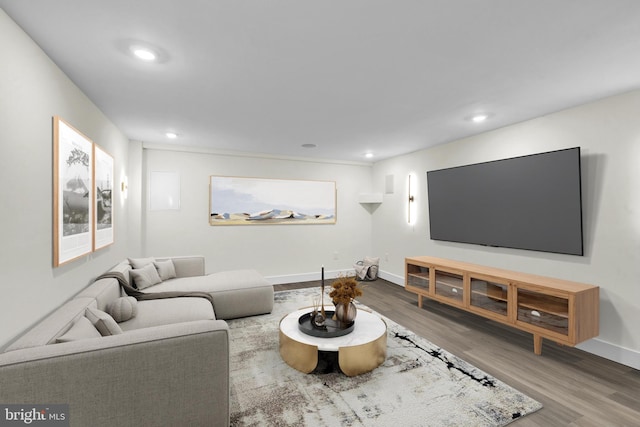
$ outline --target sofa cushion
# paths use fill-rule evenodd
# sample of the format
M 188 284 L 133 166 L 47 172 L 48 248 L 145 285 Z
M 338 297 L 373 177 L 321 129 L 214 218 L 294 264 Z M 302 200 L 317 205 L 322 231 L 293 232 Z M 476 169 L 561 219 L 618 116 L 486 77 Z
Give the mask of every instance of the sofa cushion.
M 163 281 L 177 277 L 175 267 L 173 261 L 169 259 L 164 261 L 154 261 L 154 265 L 157 270 L 160 277 L 162 281 Z
M 133 297 L 127 296 L 129 297 L 122 297 L 118 298 L 110 303 L 107 307 L 107 311 L 113 318 L 118 323 L 129 320 L 137 315 L 137 300 Z
M 148 293 L 152 293 L 170 291 L 199 291 L 212 293 L 222 291 L 228 291 L 272 286 L 255 270 L 229 270 L 203 276 L 187 277 L 183 277 L 170 280 L 155 285 L 144 291 Z
M 121 334 L 123 331 L 109 314 L 103 311 L 91 307 L 87 307 L 85 315 L 100 333 L 103 336 L 107 336 Z
M 196 297 L 180 297 L 173 298 L 146 300 L 138 301 L 138 314 L 133 318 L 119 324 L 123 331 L 127 331 L 144 328 L 198 320 L 215 320 L 216 318 L 212 305 L 207 299 Z
M 102 336 L 100 332 L 96 328 L 86 317 L 80 317 L 66 333 L 56 339 L 56 342 L 61 343 L 82 340 L 80 339 L 97 338 Z
M 149 257 L 145 258 L 128 258 L 129 263 L 133 268 L 134 269 L 139 269 L 144 267 L 149 264 L 153 264 L 154 260 L 156 259 L 152 257 Z
M 151 263 L 139 269 L 135 269 L 131 270 L 130 274 L 133 280 L 133 282 L 136 288 L 141 290 L 147 288 L 156 284 L 161 283 L 160 277 L 153 263 Z

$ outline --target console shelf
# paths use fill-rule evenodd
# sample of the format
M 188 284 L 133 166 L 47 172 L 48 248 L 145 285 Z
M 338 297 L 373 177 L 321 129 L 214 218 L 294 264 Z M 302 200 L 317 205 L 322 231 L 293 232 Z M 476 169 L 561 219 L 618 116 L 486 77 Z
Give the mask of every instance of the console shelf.
M 426 297 L 443 303 L 448 304 L 534 334 L 534 354 L 541 355 L 543 337 L 564 345 L 573 346 L 580 342 L 597 336 L 599 332 L 599 287 L 581 283 L 500 269 L 427 256 L 405 258 L 405 289 L 418 295 L 418 306 L 422 308 L 422 298 Z

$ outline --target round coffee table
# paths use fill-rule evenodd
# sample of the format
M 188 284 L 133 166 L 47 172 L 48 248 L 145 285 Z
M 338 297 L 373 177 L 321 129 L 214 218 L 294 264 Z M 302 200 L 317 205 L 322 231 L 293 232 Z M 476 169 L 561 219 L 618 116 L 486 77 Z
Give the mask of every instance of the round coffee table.
M 353 331 L 346 335 L 333 338 L 317 337 L 305 334 L 299 330 L 298 321 L 301 316 L 311 311 L 309 307 L 291 313 L 282 318 L 279 328 L 281 357 L 290 366 L 304 373 L 312 373 L 318 364 L 318 351 L 338 352 L 338 364 L 342 372 L 348 376 L 354 376 L 371 371 L 383 363 L 386 357 L 387 325 L 381 318 L 361 309 L 358 310 Z

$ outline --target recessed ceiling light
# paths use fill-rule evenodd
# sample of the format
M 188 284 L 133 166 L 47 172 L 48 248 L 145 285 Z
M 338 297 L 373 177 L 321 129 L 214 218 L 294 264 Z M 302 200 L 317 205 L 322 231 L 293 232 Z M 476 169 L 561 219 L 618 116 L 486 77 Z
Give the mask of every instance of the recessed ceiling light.
M 369 152 L 365 154 L 365 157 L 368 158 L 373 158 L 374 156 L 374 154 L 370 152 Z
M 307 143 L 300 145 L 304 148 L 315 148 L 317 147 L 316 144 L 308 143 Z
M 163 64 L 168 62 L 171 58 L 168 52 L 166 51 L 160 46 L 146 40 L 134 39 L 130 39 L 129 38 L 116 40 L 116 45 L 119 51 L 130 58 L 149 63 L 158 64 Z
M 474 123 L 480 123 L 485 121 L 489 116 L 488 114 L 479 114 L 472 116 L 471 119 Z
M 167 138 L 172 139 L 178 138 L 177 137 L 178 135 L 176 133 L 172 132 L 168 132 L 165 134 Z
M 132 53 L 138 58 L 145 61 L 152 62 L 150 61 L 154 61 L 158 58 L 157 57 L 156 53 L 151 50 L 147 48 L 136 46 L 135 46 L 131 48 Z

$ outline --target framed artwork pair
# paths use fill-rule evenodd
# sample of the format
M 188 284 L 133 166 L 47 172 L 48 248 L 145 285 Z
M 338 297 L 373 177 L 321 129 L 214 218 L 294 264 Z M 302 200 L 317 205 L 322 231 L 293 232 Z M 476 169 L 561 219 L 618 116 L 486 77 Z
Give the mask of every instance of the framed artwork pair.
M 54 236 L 53 265 L 57 267 L 87 254 L 105 247 L 114 242 L 113 212 L 112 206 L 114 187 L 114 159 L 107 152 L 58 116 L 54 116 L 53 121 L 53 232 Z

